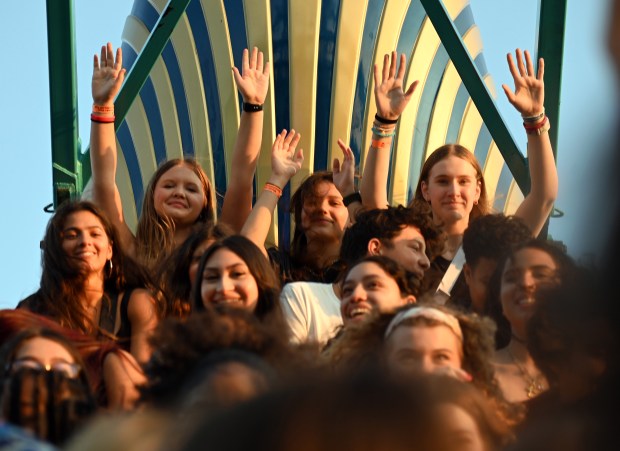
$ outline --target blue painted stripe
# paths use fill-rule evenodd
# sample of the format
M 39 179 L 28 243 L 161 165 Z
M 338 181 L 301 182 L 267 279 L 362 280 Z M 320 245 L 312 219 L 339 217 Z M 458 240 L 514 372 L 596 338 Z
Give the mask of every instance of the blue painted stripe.
M 149 75 L 146 81 L 140 92 L 140 97 L 143 103 L 149 126 L 156 159 L 157 163 L 159 164 L 167 159 L 165 145 L 165 141 L 163 125 L 156 93 L 152 80 Z M 137 55 L 131 46 L 125 46 L 123 57 L 126 53 L 132 61 L 136 59 Z
M 432 113 L 437 95 L 441 84 L 448 60 L 448 55 L 443 45 L 440 45 L 437 51 L 434 59 L 431 65 L 421 97 L 414 129 L 411 153 L 408 196 L 411 199 L 418 181 L 421 168 L 425 155 L 425 147 L 427 142 L 430 122 Z
M 224 0 L 224 8 L 225 8 L 228 25 L 234 64 L 241 72 L 242 56 L 243 50 L 248 47 L 248 42 L 243 0 Z M 259 49 L 264 52 L 268 49 Z
M 121 146 L 124 157 L 127 165 L 134 196 L 134 200 L 138 217 L 140 216 L 143 202 L 144 190 L 139 163 L 138 161 L 135 147 L 131 133 L 126 121 L 123 121 L 118 129 L 116 133 Z
M 496 190 L 493 202 L 493 208 L 497 211 L 502 211 L 507 201 L 507 195 L 511 185 L 513 178 L 508 166 L 504 163 L 501 171 Z
M 412 0 L 408 8 L 398 40 L 397 51 L 399 54 L 404 53 L 407 57 L 409 64 L 411 56 L 426 14 L 420 0 Z
M 469 29 L 474 25 L 474 19 L 471 7 L 471 5 L 467 5 L 459 14 L 454 20 L 453 22 L 460 35 L 463 36 L 467 31 Z
M 199 57 L 199 61 L 206 101 L 211 139 L 215 179 L 215 187 L 221 194 L 225 192 L 227 183 L 226 172 L 226 160 L 222 128 L 222 118 L 215 66 L 212 49 L 203 10 L 199 0 L 194 0 L 188 5 L 187 13 L 194 40 Z M 224 196 L 217 196 L 219 209 Z
M 173 93 L 177 111 L 177 115 L 181 138 L 183 154 L 186 156 L 193 156 L 195 155 L 190 119 L 189 108 L 187 103 L 186 92 L 177 56 L 172 43 L 168 42 L 163 51 L 162 56 L 167 69 Z
M 132 68 L 137 58 L 137 54 L 131 45 L 127 42 L 123 42 L 121 47 L 123 54 L 123 67 L 126 68 L 127 72 Z
M 290 131 L 290 95 L 289 50 L 288 35 L 289 29 L 288 25 L 289 17 L 287 0 L 272 0 L 270 4 L 271 8 L 271 16 L 273 59 L 272 68 L 273 67 L 275 120 L 277 133 L 284 128 Z M 288 250 L 290 246 L 291 228 L 290 207 L 290 184 L 287 184 L 283 190 L 283 194 L 278 204 L 278 233 L 279 247 Z
M 475 147 L 474 154 L 482 168 L 485 163 L 490 149 L 491 144 L 493 140 L 491 135 L 486 125 L 483 123 L 478 135 Z
M 317 93 L 321 93 L 316 96 L 315 129 L 314 170 L 331 169 L 331 165 L 328 161 L 329 137 L 329 128 L 331 117 L 332 84 L 333 84 L 336 44 L 340 6 L 340 0 L 322 0 L 321 9 L 318 62 Z
M 135 0 L 131 13 L 134 16 L 144 23 L 150 33 L 159 19 L 160 16 L 158 12 L 148 0 Z
M 350 137 L 350 142 L 351 148 L 355 156 L 355 160 L 359 162 L 363 143 L 364 129 L 364 120 L 366 113 L 366 104 L 370 77 L 373 77 L 373 71 L 374 51 L 381 17 L 385 2 L 384 0 L 370 0 L 368 4 L 363 33 L 357 77 L 356 78 L 356 86 L 352 116 L 352 121 Z
M 479 53 L 474 59 L 474 63 L 482 77 L 484 77 L 488 74 L 488 70 L 485 59 L 483 53 Z

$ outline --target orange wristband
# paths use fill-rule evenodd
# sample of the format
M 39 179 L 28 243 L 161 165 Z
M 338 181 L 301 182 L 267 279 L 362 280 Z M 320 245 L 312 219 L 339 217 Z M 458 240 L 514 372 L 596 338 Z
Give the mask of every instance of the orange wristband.
M 93 112 L 98 113 L 114 113 L 114 105 L 110 106 L 104 106 L 93 104 Z
M 372 140 L 371 143 L 371 148 L 380 149 L 386 147 L 386 144 L 389 142 L 385 140 Z
M 264 190 L 269 191 L 276 195 L 279 199 L 282 195 L 282 189 L 276 185 L 268 182 L 264 184 Z

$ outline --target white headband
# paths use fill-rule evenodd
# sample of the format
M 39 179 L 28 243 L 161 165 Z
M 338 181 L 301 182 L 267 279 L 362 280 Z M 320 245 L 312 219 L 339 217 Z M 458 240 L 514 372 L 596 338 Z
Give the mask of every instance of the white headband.
M 432 307 L 414 307 L 400 312 L 392 319 L 387 328 L 384 337 L 385 340 L 391 335 L 395 328 L 401 324 L 405 320 L 410 318 L 421 317 L 434 320 L 439 322 L 451 329 L 454 334 L 462 341 L 463 337 L 461 328 L 458 319 L 454 316 Z

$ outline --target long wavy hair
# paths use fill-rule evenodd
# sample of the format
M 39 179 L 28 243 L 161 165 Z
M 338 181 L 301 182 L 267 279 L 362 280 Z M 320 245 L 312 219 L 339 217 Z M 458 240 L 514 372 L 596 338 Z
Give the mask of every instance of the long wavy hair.
M 431 171 L 436 164 L 450 156 L 454 156 L 464 160 L 472 165 L 476 172 L 476 179 L 480 184 L 480 196 L 477 204 L 473 205 L 472 211 L 469 216 L 469 221 L 483 215 L 489 214 L 491 211 L 487 194 L 485 181 L 483 175 L 482 169 L 479 164 L 473 153 L 466 148 L 458 144 L 447 144 L 438 148 L 432 152 L 425 162 L 420 173 L 419 180 L 415 192 L 414 197 L 409 206 L 413 206 L 413 201 L 416 200 L 425 202 L 422 192 L 422 182 L 428 184 Z
M 214 193 L 210 182 L 203 169 L 196 160 L 189 158 L 185 159 L 176 159 L 168 160 L 159 167 L 150 180 L 145 193 L 142 209 L 138 223 L 136 234 L 136 247 L 138 260 L 147 267 L 152 268 L 160 261 L 172 252 L 174 248 L 174 242 L 175 222 L 170 218 L 159 214 L 155 209 L 154 194 L 157 183 L 164 173 L 176 166 L 185 166 L 192 170 L 200 180 L 205 197 L 205 204 L 196 222 L 204 223 L 213 221 L 215 204 Z
M 166 258 L 159 263 L 157 271 L 158 275 L 157 279 L 165 293 L 168 304 L 166 311 L 167 316 L 184 317 L 190 313 L 192 302 L 191 298 L 192 286 L 189 276 L 189 272 L 194 252 L 204 243 L 209 240 L 219 241 L 234 233 L 232 229 L 226 225 L 221 223 L 215 224 L 211 223 L 199 223 L 195 225 L 191 235 Z
M 104 271 L 103 291 L 105 301 L 111 296 L 116 296 L 127 289 L 138 288 L 147 288 L 159 302 L 156 303 L 156 309 L 160 315 L 165 306 L 161 303 L 163 297 L 144 269 L 122 252 L 116 232 L 104 214 L 93 203 L 86 201 L 64 202 L 56 211 L 48 223 L 44 239 L 41 244 L 42 250 L 42 272 L 39 290 L 24 300 L 19 305 L 32 311 L 52 318 L 65 327 L 91 335 L 96 335 L 102 332 L 91 319 L 82 300 L 88 275 L 71 264 L 62 246 L 63 240 L 63 233 L 67 219 L 73 214 L 84 211 L 92 213 L 99 220 L 112 248 L 112 256 Z
M 227 249 L 241 258 L 247 266 L 258 287 L 258 299 L 254 313 L 259 319 L 269 319 L 269 321 L 282 321 L 283 316 L 279 302 L 280 288 L 279 279 L 268 260 L 256 245 L 248 239 L 240 235 L 232 235 L 213 244 L 202 256 L 193 288 L 193 311 L 205 311 L 201 293 L 201 289 L 204 271 L 208 262 L 214 253 L 222 249 Z

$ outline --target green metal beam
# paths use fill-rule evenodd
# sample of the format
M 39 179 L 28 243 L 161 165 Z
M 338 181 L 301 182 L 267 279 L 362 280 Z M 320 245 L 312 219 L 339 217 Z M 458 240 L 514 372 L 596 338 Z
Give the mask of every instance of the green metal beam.
M 51 135 L 52 139 L 52 172 L 54 203 L 55 208 L 65 200 L 75 198 L 82 190 L 81 166 L 78 160 L 80 149 L 80 142 L 78 136 L 77 93 L 77 77 L 76 72 L 74 16 L 73 0 L 47 0 L 47 25 L 49 72 L 50 102 Z
M 483 119 L 521 191 L 526 195 L 530 189 L 530 180 L 528 166 L 526 161 L 505 124 L 493 99 L 460 35 L 441 0 L 420 0 L 423 6 L 471 97 Z
M 135 62 L 125 79 L 124 83 L 115 101 L 115 129 L 117 130 L 125 118 L 128 111 L 147 79 L 155 63 L 167 44 L 171 35 L 191 0 L 170 0 L 154 27 L 152 32 Z M 90 179 L 91 173 L 89 148 L 82 156 L 81 161 L 84 171 L 84 181 Z
M 549 133 L 555 156 L 557 153 L 561 86 L 566 16 L 567 0 L 541 0 L 539 7 L 538 34 L 538 49 L 537 56 L 545 59 L 545 109 L 551 123 L 552 127 Z
M 566 16 L 566 0 L 541 0 L 539 6 L 538 31 L 537 42 L 538 40 L 537 56 L 545 59 L 545 111 L 552 125 L 549 134 L 555 158 L 557 159 L 561 86 Z M 548 236 L 549 219 L 547 220 L 539 236 L 544 237 Z

